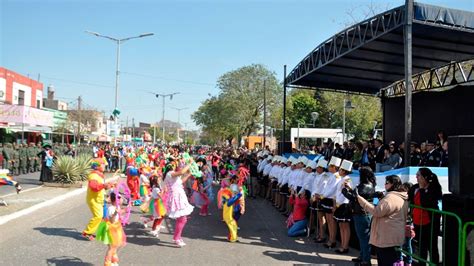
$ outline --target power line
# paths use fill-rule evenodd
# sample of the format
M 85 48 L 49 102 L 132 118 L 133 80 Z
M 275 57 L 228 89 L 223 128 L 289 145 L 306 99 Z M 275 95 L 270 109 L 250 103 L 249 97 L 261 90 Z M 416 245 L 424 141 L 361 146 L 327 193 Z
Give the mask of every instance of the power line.
M 41 76 L 46 79 L 61 81 L 65 82 L 78 84 L 91 86 L 100 87 L 110 88 L 114 88 L 114 86 L 100 84 L 87 82 L 71 80 L 67 79 L 60 78 L 56 78 L 42 75 L 44 76 Z
M 208 83 L 202 82 L 193 81 L 177 79 L 163 77 L 161 76 L 154 76 L 146 74 L 142 74 L 130 72 L 125 72 L 123 71 L 120 73 L 125 74 L 139 76 L 147 78 L 156 79 L 168 80 L 173 81 L 192 84 L 198 85 L 211 86 L 215 86 L 215 84 Z

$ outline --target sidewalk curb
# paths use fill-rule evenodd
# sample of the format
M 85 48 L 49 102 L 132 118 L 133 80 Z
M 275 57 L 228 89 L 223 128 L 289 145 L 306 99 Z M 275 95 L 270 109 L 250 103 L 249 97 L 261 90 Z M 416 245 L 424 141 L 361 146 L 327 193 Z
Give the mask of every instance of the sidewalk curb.
M 0 216 L 0 225 L 2 225 L 12 220 L 16 219 L 40 209 L 57 203 L 61 201 L 72 197 L 80 194 L 86 191 L 88 187 L 84 187 L 76 190 L 72 191 L 71 191 L 62 195 L 48 200 L 19 211 L 14 213 L 2 216 Z

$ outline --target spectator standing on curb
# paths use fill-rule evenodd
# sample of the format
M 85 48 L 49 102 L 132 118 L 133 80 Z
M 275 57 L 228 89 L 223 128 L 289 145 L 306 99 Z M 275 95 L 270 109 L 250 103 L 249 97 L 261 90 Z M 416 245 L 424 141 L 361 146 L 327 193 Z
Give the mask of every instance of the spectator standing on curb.
M 431 215 L 428 211 L 417 208 L 413 208 L 412 211 L 413 222 L 415 229 L 415 237 L 414 242 L 418 249 L 420 257 L 426 259 L 429 252 L 431 262 L 436 264 L 439 262 L 438 241 L 438 237 L 440 233 L 440 215 L 438 214 Z M 439 209 L 438 204 L 442 197 L 442 189 L 437 176 L 428 168 L 423 167 L 416 173 L 417 183 L 411 189 L 409 193 L 409 199 L 412 204 L 426 208 Z
M 373 216 L 370 234 L 370 238 L 369 243 L 373 245 L 376 249 L 378 266 L 393 266 L 393 263 L 399 261 L 401 255 L 398 249 L 404 243 L 405 237 L 405 226 L 407 218 L 408 208 L 408 195 L 403 186 L 400 178 L 395 175 L 390 175 L 386 177 L 385 188 L 387 193 L 379 202 L 377 207 L 359 195 L 357 197 L 359 203 L 364 210 Z

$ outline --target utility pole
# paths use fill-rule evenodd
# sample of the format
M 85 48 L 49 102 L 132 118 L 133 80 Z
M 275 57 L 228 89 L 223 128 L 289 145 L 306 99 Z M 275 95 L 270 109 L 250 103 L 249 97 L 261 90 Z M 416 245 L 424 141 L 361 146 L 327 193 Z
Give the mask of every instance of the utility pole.
M 134 118 L 132 118 L 132 139 L 134 136 L 134 129 L 135 127 Z
M 81 117 L 82 119 L 81 115 L 82 117 L 81 110 L 82 98 L 80 95 L 78 98 L 78 120 L 77 124 L 78 132 L 77 130 L 78 134 L 77 132 L 78 139 L 77 144 L 80 144 L 81 135 L 80 131 Z
M 126 126 L 125 135 L 128 135 L 128 119 L 129 119 L 127 115 L 126 122 Z
M 183 108 L 178 108 L 172 107 L 170 108 L 174 109 L 178 111 L 178 120 L 177 135 L 178 143 L 179 145 L 179 141 L 180 135 L 179 133 L 180 129 L 180 111 L 188 109 L 187 107 Z
M 266 147 L 266 81 L 265 79 L 263 85 L 264 103 L 264 109 L 263 126 L 263 149 L 267 148 Z
M 162 115 L 161 125 L 162 127 L 162 141 L 165 142 L 165 127 L 164 123 L 165 117 L 165 98 L 168 97 L 172 100 L 174 95 L 179 94 L 179 92 L 176 92 L 168 94 L 162 94 L 152 92 L 148 92 L 154 95 L 155 95 L 156 98 L 162 97 L 163 98 Z

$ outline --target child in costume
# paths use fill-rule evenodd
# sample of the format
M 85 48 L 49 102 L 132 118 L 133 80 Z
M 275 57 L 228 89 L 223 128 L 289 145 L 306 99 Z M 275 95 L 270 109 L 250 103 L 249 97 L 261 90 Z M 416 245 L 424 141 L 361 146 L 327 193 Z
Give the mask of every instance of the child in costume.
M 133 167 L 129 167 L 127 170 L 127 185 L 129 188 L 131 193 L 131 197 L 134 206 L 138 206 L 142 204 L 141 203 L 139 192 L 139 173 L 137 168 Z
M 147 223 L 153 221 L 152 230 L 150 233 L 157 238 L 159 235 L 159 231 L 161 227 L 161 224 L 166 214 L 166 207 L 164 203 L 166 198 L 166 192 L 164 188 L 161 175 L 155 175 L 150 176 L 150 183 L 152 187 L 151 198 L 149 204 L 149 208 L 148 208 L 150 217 L 141 219 L 146 229 Z
M 110 195 L 110 204 L 107 208 L 107 211 L 105 219 L 103 219 L 98 228 L 97 233 L 97 240 L 109 246 L 107 251 L 104 264 L 105 266 L 118 265 L 119 259 L 117 253 L 118 248 L 123 247 L 126 243 L 126 236 L 119 218 L 120 208 L 120 197 L 113 192 Z
M 89 222 L 86 228 L 82 233 L 82 236 L 89 240 L 93 240 L 95 237 L 94 235 L 103 217 L 104 191 L 113 185 L 105 182 L 105 178 L 103 172 L 104 168 L 103 164 L 99 161 L 95 160 L 92 164 L 92 172 L 88 176 L 88 183 L 86 201 L 91 212 L 93 216 Z
M 230 188 L 226 188 L 222 193 L 222 199 L 221 199 L 223 206 L 223 218 L 228 227 L 229 231 L 228 240 L 231 242 L 237 242 L 237 232 L 238 228 L 237 223 L 233 217 L 234 211 L 234 204 L 241 198 L 242 194 L 239 190 L 238 186 L 235 184 L 231 184 Z
M 175 160 L 172 160 L 164 172 L 166 187 L 168 192 L 167 201 L 167 208 L 168 216 L 176 221 L 173 239 L 178 247 L 182 247 L 186 245 L 181 237 L 182 232 L 187 221 L 187 216 L 191 214 L 194 207 L 189 204 L 183 185 L 190 176 L 189 169 L 189 165 L 182 168 L 177 165 Z
M 205 187 L 203 178 L 196 178 L 195 183 L 193 186 L 192 203 L 197 207 L 201 209 L 199 213 L 200 216 L 205 216 L 209 215 L 208 208 L 210 201 L 207 195 L 206 190 L 207 188 Z
M 13 186 L 16 188 L 17 193 L 19 193 L 22 189 L 21 185 L 10 176 L 7 174 L 9 174 L 9 170 L 5 169 L 1 169 L 0 172 L 0 186 L 6 185 Z
M 4 185 L 14 186 L 16 188 L 16 192 L 19 193 L 22 189 L 21 185 L 17 182 L 10 176 L 8 175 L 9 171 L 10 170 L 5 169 L 1 169 L 0 172 L 0 187 Z M 1 199 L 0 198 L 0 203 L 5 206 L 9 206 L 8 205 L 5 200 Z
M 140 176 L 140 197 L 144 204 L 148 204 L 150 191 L 150 182 L 149 178 L 151 174 L 151 169 L 148 167 L 142 167 L 141 173 Z
M 206 190 L 207 195 L 209 199 L 211 202 L 213 201 L 215 196 L 213 188 L 213 180 L 214 180 L 212 172 L 208 165 L 204 165 L 203 170 L 204 182 Z

